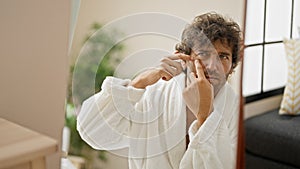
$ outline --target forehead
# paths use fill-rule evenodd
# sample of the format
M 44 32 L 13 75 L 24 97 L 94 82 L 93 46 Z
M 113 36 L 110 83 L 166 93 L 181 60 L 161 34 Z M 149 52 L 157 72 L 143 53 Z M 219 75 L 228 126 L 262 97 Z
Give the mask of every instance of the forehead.
M 215 42 L 210 42 L 209 40 L 209 42 L 207 41 L 206 43 L 202 43 L 198 41 L 199 42 L 195 42 L 192 49 L 195 51 L 203 50 L 208 51 L 215 51 L 219 53 L 221 52 L 223 53 L 227 53 L 231 55 L 232 55 L 232 48 L 227 42 L 227 41 L 216 40 Z

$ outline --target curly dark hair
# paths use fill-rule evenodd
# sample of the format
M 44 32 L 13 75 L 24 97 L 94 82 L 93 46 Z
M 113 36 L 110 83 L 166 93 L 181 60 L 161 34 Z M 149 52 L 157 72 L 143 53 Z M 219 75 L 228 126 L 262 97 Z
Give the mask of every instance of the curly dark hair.
M 189 55 L 191 52 L 191 48 L 194 46 L 195 42 L 202 44 L 214 43 L 215 41 L 219 40 L 223 43 L 227 43 L 232 49 L 232 68 L 234 69 L 237 65 L 241 58 L 240 52 L 242 47 L 241 43 L 242 43 L 242 35 L 239 25 L 231 19 L 216 13 L 212 12 L 211 13 L 201 14 L 203 15 L 196 16 L 191 24 L 187 25 L 182 34 L 181 42 L 176 45 L 175 48 L 178 51 Z

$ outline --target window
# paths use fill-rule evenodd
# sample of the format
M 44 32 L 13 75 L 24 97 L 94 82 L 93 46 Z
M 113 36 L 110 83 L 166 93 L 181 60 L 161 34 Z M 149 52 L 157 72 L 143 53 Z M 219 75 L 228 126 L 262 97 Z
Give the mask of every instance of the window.
M 300 36 L 297 33 L 297 26 L 300 26 L 300 0 L 248 0 L 247 3 L 246 29 L 245 36 L 245 41 L 243 81 L 243 94 L 246 98 L 246 103 L 283 93 L 283 90 L 287 79 L 287 66 L 283 41 L 284 38 L 296 38 Z

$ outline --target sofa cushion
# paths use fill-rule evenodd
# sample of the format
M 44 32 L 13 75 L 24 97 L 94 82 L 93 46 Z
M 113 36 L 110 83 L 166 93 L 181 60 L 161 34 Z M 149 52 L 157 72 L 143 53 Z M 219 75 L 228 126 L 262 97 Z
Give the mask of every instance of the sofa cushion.
M 300 65 L 300 40 L 298 39 L 284 39 L 284 45 L 286 53 L 286 57 L 288 68 L 287 82 L 285 86 L 284 95 L 281 103 L 281 107 L 279 111 L 279 114 L 283 114 L 300 115 Z
M 288 164 L 296 167 L 300 167 L 300 116 L 280 115 L 278 113 L 278 109 L 247 119 L 244 123 L 245 129 L 245 137 L 246 151 L 247 151 L 257 156 L 268 159 Z
M 298 167 L 294 167 L 287 164 L 271 160 L 264 158 L 260 157 L 262 156 L 257 156 L 252 154 L 248 152 L 247 152 L 245 157 L 246 169 L 299 169 Z

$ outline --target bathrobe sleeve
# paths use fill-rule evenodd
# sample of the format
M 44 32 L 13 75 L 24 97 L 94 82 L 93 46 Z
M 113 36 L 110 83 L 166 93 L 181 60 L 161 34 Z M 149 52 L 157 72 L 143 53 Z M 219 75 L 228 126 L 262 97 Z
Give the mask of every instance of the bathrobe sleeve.
M 84 141 L 91 145 L 94 149 L 109 150 L 113 150 L 130 147 L 129 152 L 130 157 L 144 158 L 156 155 L 171 149 L 184 139 L 185 133 L 185 125 L 182 121 L 185 117 L 185 107 L 182 98 L 182 93 L 184 74 L 180 74 L 169 81 L 160 80 L 156 83 L 143 89 L 138 89 L 128 85 L 131 80 L 125 80 L 112 77 L 108 77 L 103 83 L 101 92 L 96 94 L 84 101 L 80 112 L 77 118 L 77 129 Z
M 80 112 L 77 118 L 77 129 L 82 139 L 95 149 L 112 150 L 124 148 L 129 146 L 128 133 L 131 122 L 129 119 L 135 111 L 139 105 L 137 104 L 141 99 L 146 89 L 138 89 L 128 86 L 130 80 L 125 80 L 112 77 L 107 77 L 104 81 L 101 88 L 100 92 L 92 96 L 83 102 Z

